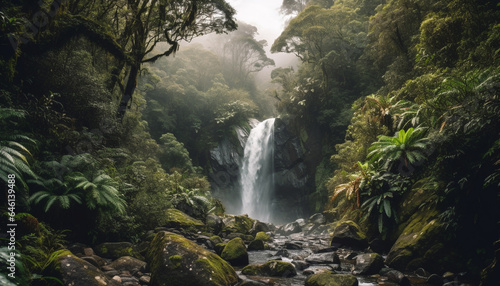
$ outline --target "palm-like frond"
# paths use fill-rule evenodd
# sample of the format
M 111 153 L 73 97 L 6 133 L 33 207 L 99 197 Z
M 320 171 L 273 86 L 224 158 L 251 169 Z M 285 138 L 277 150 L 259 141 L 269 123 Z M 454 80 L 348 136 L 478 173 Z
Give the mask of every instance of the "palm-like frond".
M 97 176 L 91 181 L 90 181 L 81 173 L 76 176 L 73 176 L 72 179 L 76 184 L 74 188 L 83 190 L 86 204 L 89 209 L 96 209 L 98 208 L 102 211 L 115 211 L 119 213 L 125 213 L 126 203 L 122 197 L 118 189 L 118 183 L 108 175 L 103 173 Z
M 402 160 L 405 162 L 405 166 L 426 159 L 424 151 L 428 144 L 428 139 L 424 137 L 424 130 L 419 128 L 415 129 L 410 127 L 407 131 L 401 130 L 393 137 L 381 135 L 378 141 L 373 143 L 372 145 L 368 150 L 369 152 L 367 156 L 371 162 L 380 162 L 387 168 L 391 166 L 395 161 Z

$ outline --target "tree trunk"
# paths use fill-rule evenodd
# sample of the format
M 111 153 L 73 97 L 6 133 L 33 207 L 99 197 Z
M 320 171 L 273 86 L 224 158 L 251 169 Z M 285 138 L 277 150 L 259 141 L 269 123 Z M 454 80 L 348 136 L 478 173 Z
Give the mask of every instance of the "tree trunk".
M 137 85 L 137 79 L 139 74 L 140 68 L 140 64 L 135 64 L 131 66 L 124 92 L 119 105 L 117 112 L 117 118 L 121 121 L 123 120 L 125 113 Z

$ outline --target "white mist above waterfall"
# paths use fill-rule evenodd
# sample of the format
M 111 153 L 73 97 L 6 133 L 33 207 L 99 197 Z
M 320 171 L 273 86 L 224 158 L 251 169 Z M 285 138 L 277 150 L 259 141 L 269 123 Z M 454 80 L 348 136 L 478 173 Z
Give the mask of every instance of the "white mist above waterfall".
M 262 122 L 252 129 L 246 142 L 244 149 L 244 156 L 240 172 L 240 177 L 242 204 L 241 212 L 261 221 L 269 222 L 271 218 L 271 214 L 272 210 L 271 205 L 272 196 L 274 191 L 274 137 L 274 118 Z

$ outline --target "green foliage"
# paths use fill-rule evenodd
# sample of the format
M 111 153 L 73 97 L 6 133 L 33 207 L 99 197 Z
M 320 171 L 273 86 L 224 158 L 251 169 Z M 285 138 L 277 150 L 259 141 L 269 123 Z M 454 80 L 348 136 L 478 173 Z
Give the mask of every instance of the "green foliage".
M 0 272 L 0 284 L 7 286 L 25 286 L 30 285 L 30 278 L 28 273 L 23 263 L 23 258 L 17 250 L 11 250 L 5 246 L 0 247 L 0 256 L 2 269 Z M 14 272 L 15 276 L 14 278 L 8 276 L 9 273 L 11 273 L 7 268 L 12 266 L 8 260 L 12 257 L 10 253 L 15 253 L 14 260 L 15 258 L 15 263 L 13 267 L 16 268 Z
M 70 178 L 73 184 L 75 184 L 74 189 L 81 190 L 83 191 L 83 196 L 87 207 L 91 210 L 97 210 L 103 212 L 107 212 L 123 214 L 125 212 L 126 204 L 125 200 L 122 197 L 118 189 L 118 183 L 105 173 L 99 174 L 90 181 L 83 174 L 75 173 Z
M 405 192 L 410 189 L 410 180 L 401 176 L 389 173 L 378 173 L 366 179 L 362 188 L 369 197 L 363 202 L 362 206 L 366 211 L 365 217 L 376 218 L 379 233 L 385 237 L 390 230 L 396 226 L 399 221 L 396 207 L 399 202 L 401 195 Z
M 36 177 L 31 168 L 27 159 L 32 156 L 27 147 L 31 144 L 34 145 L 35 141 L 29 137 L 18 133 L 15 130 L 19 120 L 25 118 L 25 112 L 21 110 L 17 110 L 8 108 L 0 108 L 0 179 L 4 185 L 8 185 L 8 175 L 11 174 L 15 175 L 16 189 L 28 187 L 26 183 L 28 177 Z
M 404 130 L 400 130 L 395 137 L 389 137 L 384 135 L 380 135 L 377 142 L 373 143 L 369 150 L 370 152 L 367 156 L 372 163 L 376 163 L 388 170 L 394 165 L 394 163 L 399 161 L 404 163 L 404 167 L 407 167 L 421 161 L 425 160 L 427 157 L 425 151 L 427 146 L 428 140 L 425 136 L 425 130 L 421 128 L 414 129 L 410 127 L 407 131 Z
M 194 170 L 191 160 L 189 156 L 189 152 L 185 149 L 183 144 L 177 141 L 176 137 L 170 133 L 165 133 L 160 138 L 160 151 L 161 153 L 159 158 L 161 163 L 164 170 L 170 170 L 173 168 L 178 168 L 184 171 L 193 172 Z
M 72 201 L 73 202 L 78 204 L 82 204 L 82 200 L 80 192 L 74 188 L 70 188 L 68 181 L 62 181 L 56 178 L 51 178 L 45 180 L 41 179 L 31 182 L 45 189 L 32 194 L 29 199 L 30 203 L 35 205 L 39 205 L 43 203 L 43 209 L 45 213 L 49 212 L 52 207 L 64 209 L 70 209 Z

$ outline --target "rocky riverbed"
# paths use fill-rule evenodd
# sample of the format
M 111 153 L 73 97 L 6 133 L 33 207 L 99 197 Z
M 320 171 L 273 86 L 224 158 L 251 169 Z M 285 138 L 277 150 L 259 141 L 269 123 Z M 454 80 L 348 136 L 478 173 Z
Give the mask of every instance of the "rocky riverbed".
M 228 216 L 222 217 L 210 216 L 204 224 L 172 208 L 164 226 L 148 232 L 140 243 L 134 244 L 127 242 L 109 242 L 91 247 L 77 243 L 69 246 L 67 250 L 60 251 L 52 267 L 54 276 L 58 277 L 67 285 L 123 285 L 130 286 L 142 285 L 209 286 L 230 285 L 248 286 L 269 285 L 293 286 L 352 285 L 471 285 L 463 274 L 445 273 L 432 274 L 421 268 L 408 274 L 385 266 L 386 254 L 373 252 L 363 235 L 353 222 L 338 223 L 333 231 L 331 225 L 327 224 L 321 214 L 317 214 L 307 219 L 303 219 L 278 227 L 260 222 L 244 216 Z

